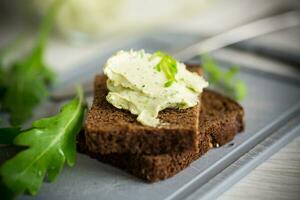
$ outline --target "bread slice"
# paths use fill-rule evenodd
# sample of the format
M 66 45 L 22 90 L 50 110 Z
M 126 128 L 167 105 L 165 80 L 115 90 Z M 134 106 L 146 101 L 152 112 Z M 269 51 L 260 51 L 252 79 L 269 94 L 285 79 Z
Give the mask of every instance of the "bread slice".
M 93 105 L 88 113 L 85 125 L 85 136 L 88 149 L 92 152 L 103 154 L 120 153 L 159 154 L 173 152 L 180 152 L 188 150 L 198 151 L 198 131 L 199 119 L 200 103 L 194 107 L 180 110 L 176 109 L 167 109 L 160 112 L 158 118 L 165 124 L 160 127 L 152 127 L 144 126 L 136 121 L 136 116 L 125 110 L 117 109 L 105 100 L 108 92 L 106 85 L 106 77 L 103 75 L 98 75 L 95 79 L 95 91 Z M 200 68 L 194 66 L 189 68 L 200 73 Z
M 123 169 L 136 176 L 150 182 L 166 179 L 176 174 L 191 164 L 191 163 L 202 155 L 215 145 L 215 146 L 222 145 L 232 140 L 235 135 L 236 134 L 244 129 L 244 125 L 243 121 L 244 113 L 243 109 L 239 104 L 232 100 L 217 93 L 210 90 L 206 90 L 202 93 L 201 102 L 201 110 L 199 124 L 199 128 L 200 134 L 204 137 L 199 137 L 199 152 L 190 151 L 186 151 L 179 153 L 173 153 L 158 155 L 154 155 L 132 154 L 128 153 L 124 154 L 115 154 L 103 155 L 89 151 L 85 142 L 84 134 L 79 134 L 78 141 L 78 150 L 88 155 L 101 161 Z

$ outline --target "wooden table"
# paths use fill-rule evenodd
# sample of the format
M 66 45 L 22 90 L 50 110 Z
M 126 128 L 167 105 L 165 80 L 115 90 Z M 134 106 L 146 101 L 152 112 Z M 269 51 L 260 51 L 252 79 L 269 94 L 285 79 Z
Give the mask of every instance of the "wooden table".
M 222 195 L 218 200 L 253 199 L 261 200 L 290 199 L 300 199 L 300 137 L 299 137 L 275 154 L 265 162 L 259 166 L 249 174 L 243 179 Z

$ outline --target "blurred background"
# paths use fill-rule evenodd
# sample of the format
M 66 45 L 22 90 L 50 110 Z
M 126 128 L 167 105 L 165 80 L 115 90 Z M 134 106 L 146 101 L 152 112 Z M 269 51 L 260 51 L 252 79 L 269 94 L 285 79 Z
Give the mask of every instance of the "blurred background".
M 68 82 L 72 82 L 71 88 L 62 90 L 63 95 L 74 88 L 74 79 L 79 82 L 88 81 L 87 87 L 92 87 L 92 81 L 95 73 L 100 73 L 102 64 L 114 53 L 121 49 L 144 49 L 150 53 L 158 50 L 166 51 L 176 54 L 182 49 L 210 38 L 215 38 L 216 35 L 227 33 L 231 30 L 249 23 L 275 16 L 280 16 L 293 12 L 287 20 L 281 20 L 277 23 L 269 23 L 245 32 L 238 32 L 225 39 L 226 42 L 241 38 L 251 32 L 258 33 L 268 27 L 284 27 L 267 34 L 259 34 L 255 37 L 222 48 L 218 48 L 208 53 L 215 59 L 228 65 L 235 65 L 246 69 L 253 68 L 252 73 L 241 76 L 247 83 L 249 87 L 249 98 L 242 102 L 246 109 L 246 117 L 253 126 L 249 125 L 253 134 L 262 128 L 269 116 L 273 118 L 280 116 L 287 107 L 291 106 L 293 101 L 298 101 L 300 76 L 300 0 L 295 0 L 65 0 L 54 22 L 54 30 L 50 36 L 46 51 L 45 59 L 48 66 L 57 72 L 60 87 Z M 36 39 L 40 23 L 53 0 L 0 0 L 0 50 L 16 38 L 21 38 L 12 55 L 5 58 L 8 63 L 12 57 L 17 58 L 22 56 L 31 49 Z M 271 198 L 276 197 L 280 199 L 287 196 L 275 196 L 282 191 L 282 182 L 278 174 L 277 188 L 272 185 L 270 186 L 273 196 L 267 196 L 271 193 L 265 192 L 265 181 L 260 173 L 254 184 L 245 184 L 245 190 L 239 192 L 247 197 L 249 185 L 261 189 L 261 197 Z M 298 182 L 293 187 L 286 183 L 286 195 L 290 194 L 299 197 L 299 165 L 295 161 L 297 175 L 290 174 Z M 294 160 L 284 157 L 280 165 L 276 161 L 280 174 L 288 174 L 287 161 L 294 163 Z M 46 116 L 56 111 L 51 103 L 42 108 L 36 116 Z M 292 153 L 298 155 L 297 144 L 290 151 L 286 151 L 288 156 Z M 258 73 L 263 74 L 269 71 L 268 76 L 255 77 Z M 291 86 L 285 83 L 291 80 L 297 83 Z M 198 56 L 200 52 L 194 51 L 190 57 Z M 217 40 L 218 44 L 223 44 L 223 40 Z M 279 74 L 282 79 L 274 75 Z M 261 173 L 266 175 L 266 170 Z M 273 105 L 270 99 L 274 100 Z M 257 113 L 262 113 L 258 117 Z
M 93 58 L 104 59 L 117 49 L 136 48 L 144 48 L 151 51 L 160 50 L 171 50 L 183 48 L 207 38 L 253 21 L 294 10 L 300 11 L 300 0 L 183 0 L 101 0 L 66 0 L 55 21 L 55 32 L 51 36 L 47 51 L 46 61 L 58 72 L 65 72 L 79 63 L 84 63 Z M 268 70 L 279 69 L 280 73 L 295 75 L 295 68 L 300 62 L 300 27 L 296 26 L 239 43 L 228 48 L 212 52 L 213 56 L 221 60 L 227 60 L 243 65 L 251 65 Z M 52 0 L 0 0 L 0 47 L 4 46 L 7 42 L 21 35 L 28 39 L 19 51 L 28 48 L 35 37 L 37 32 L 37 26 L 44 15 Z M 290 70 L 281 70 L 282 66 Z M 259 62 L 257 65 L 252 62 Z M 265 67 L 271 65 L 273 67 Z

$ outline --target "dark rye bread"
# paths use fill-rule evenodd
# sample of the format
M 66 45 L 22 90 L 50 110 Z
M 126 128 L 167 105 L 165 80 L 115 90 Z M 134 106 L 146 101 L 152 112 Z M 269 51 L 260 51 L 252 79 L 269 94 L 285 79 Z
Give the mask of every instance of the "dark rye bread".
M 188 150 L 198 151 L 198 133 L 199 117 L 200 103 L 194 107 L 180 110 L 176 109 L 167 109 L 160 112 L 158 118 L 165 124 L 160 127 L 150 127 L 141 125 L 140 123 L 136 121 L 136 116 L 125 110 L 117 109 L 105 100 L 108 92 L 106 85 L 106 77 L 103 75 L 98 75 L 95 79 L 95 88 L 93 105 L 88 113 L 85 125 L 85 130 L 86 142 L 89 150 L 93 152 L 103 154 L 120 153 L 159 154 L 173 152 L 180 152 Z M 191 66 L 189 69 L 200 73 L 200 67 Z
M 232 140 L 237 133 L 244 130 L 244 111 L 242 107 L 236 102 L 231 99 L 209 89 L 205 89 L 202 95 L 201 101 L 202 103 L 200 115 L 199 124 L 200 134 L 208 134 L 213 145 L 213 146 L 217 147 L 223 145 Z
M 150 182 L 166 179 L 176 174 L 188 166 L 194 161 L 210 149 L 215 144 L 222 145 L 232 140 L 235 135 L 236 134 L 244 129 L 243 117 L 244 113 L 243 108 L 238 104 L 230 99 L 210 90 L 205 90 L 202 95 L 201 111 L 199 121 L 199 128 L 200 134 L 204 136 L 199 138 L 199 152 L 187 151 L 179 153 L 174 153 L 158 155 L 148 155 L 132 154 L 128 153 L 124 154 L 118 154 L 102 155 L 89 151 L 86 146 L 84 134 L 79 134 L 78 141 L 78 150 L 98 160 L 120 168 L 138 177 Z
M 210 148 L 210 140 L 209 136 L 200 137 L 199 145 L 199 149 L 197 153 L 193 151 L 187 151 L 179 153 L 175 153 L 156 155 L 135 154 L 127 153 L 120 154 L 120 153 L 107 154 L 103 155 L 89 151 L 86 146 L 84 133 L 82 131 L 77 138 L 77 148 L 79 152 L 89 155 L 90 157 L 119 168 L 124 170 L 144 180 L 149 182 L 153 182 L 165 179 L 170 177 L 176 174 L 188 166 L 192 162 L 208 151 Z

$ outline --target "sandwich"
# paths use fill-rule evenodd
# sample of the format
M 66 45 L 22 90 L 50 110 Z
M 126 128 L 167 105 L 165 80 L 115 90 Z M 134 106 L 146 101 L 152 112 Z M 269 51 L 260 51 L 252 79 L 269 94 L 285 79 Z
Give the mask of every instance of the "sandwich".
M 153 182 L 171 177 L 190 165 L 194 161 L 210 149 L 225 144 L 233 139 L 235 135 L 244 129 L 243 119 L 244 115 L 243 108 L 236 102 L 216 92 L 205 88 L 207 83 L 202 76 L 203 74 L 199 65 L 185 65 L 174 60 L 168 55 L 159 52 L 154 59 L 151 54 L 147 55 L 144 51 L 122 53 L 120 58 L 109 59 L 104 69 L 105 75 L 97 75 L 94 84 L 94 102 L 88 113 L 84 128 L 78 137 L 78 150 L 100 161 L 122 169 L 148 182 Z M 127 101 L 135 100 L 131 95 L 133 89 L 133 96 L 140 93 L 150 91 L 139 90 L 131 83 L 140 83 L 143 89 L 147 87 L 147 81 L 155 81 L 162 79 L 160 92 L 169 90 L 178 92 L 180 98 L 173 95 L 171 100 L 163 101 L 169 97 L 159 93 L 163 98 L 158 101 L 163 108 L 149 115 L 143 118 L 139 118 L 142 112 L 135 111 L 142 109 Z M 138 71 L 128 72 L 126 66 L 131 67 L 135 65 L 142 67 L 144 57 L 155 60 L 153 66 L 146 65 L 145 68 L 156 67 L 160 64 L 162 68 L 172 64 L 177 65 L 177 74 L 180 70 L 188 80 L 183 80 L 181 76 L 170 77 L 160 71 L 172 72 L 172 66 L 168 69 L 153 69 L 161 73 L 157 79 L 152 77 L 144 82 L 132 80 L 121 73 L 128 73 L 130 77 L 137 75 Z M 114 67 L 121 68 L 125 66 L 125 71 L 116 72 Z M 145 96 L 140 96 L 143 103 L 147 105 L 144 100 Z M 128 62 L 129 58 L 134 60 L 138 56 L 138 60 Z M 151 108 L 155 108 L 154 104 L 150 102 Z M 162 64 L 163 58 L 167 61 Z M 121 80 L 121 83 L 112 80 Z M 117 104 L 118 100 L 122 103 Z M 189 73 L 181 70 L 189 71 Z M 172 82 L 170 86 L 168 82 Z

